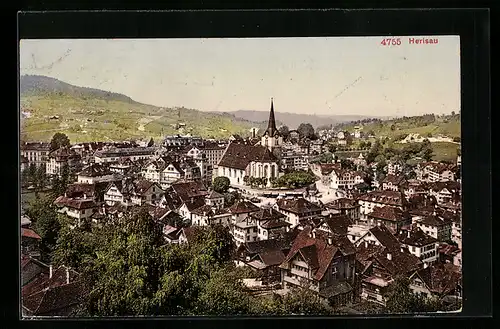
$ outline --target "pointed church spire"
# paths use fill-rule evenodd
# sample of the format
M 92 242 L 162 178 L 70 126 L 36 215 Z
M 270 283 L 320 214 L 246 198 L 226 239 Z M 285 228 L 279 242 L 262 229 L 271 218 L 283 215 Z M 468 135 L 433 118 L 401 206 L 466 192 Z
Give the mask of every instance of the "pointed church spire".
M 275 118 L 274 111 L 273 102 L 273 98 L 271 98 L 271 106 L 268 124 L 267 130 L 267 134 L 270 136 L 274 136 L 275 133 L 277 129 L 276 128 Z

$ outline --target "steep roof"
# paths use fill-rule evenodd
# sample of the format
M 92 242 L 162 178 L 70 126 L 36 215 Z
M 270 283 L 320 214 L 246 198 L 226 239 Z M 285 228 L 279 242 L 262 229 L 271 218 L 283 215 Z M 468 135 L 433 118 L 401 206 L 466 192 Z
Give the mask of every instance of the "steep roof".
M 404 212 L 399 208 L 388 206 L 384 206 L 382 207 L 374 207 L 372 212 L 368 214 L 369 217 L 391 221 L 401 221 L 410 219 L 410 216 L 408 212 Z
M 42 239 L 41 238 L 36 232 L 31 229 L 29 229 L 21 228 L 21 234 L 22 238 L 32 238 L 38 240 Z
M 190 182 L 185 182 L 172 184 L 171 187 L 175 193 L 179 196 L 180 199 L 184 202 L 191 198 L 202 196 L 207 196 L 208 192 L 206 188 L 201 181 L 194 181 Z
M 280 250 L 274 250 L 265 252 L 259 254 L 259 256 L 262 262 L 267 266 L 272 266 L 281 264 L 284 261 L 285 257 L 284 253 Z
M 405 204 L 405 200 L 404 195 L 400 192 L 384 190 L 383 191 L 379 190 L 375 190 L 367 193 L 359 195 L 357 198 L 359 200 L 371 202 L 375 202 L 395 206 L 402 206 Z
M 334 257 L 337 252 L 352 254 L 355 252 L 354 246 L 352 244 L 347 238 L 334 236 L 330 237 L 333 244 L 329 244 L 325 238 L 326 237 L 321 237 L 321 232 L 316 232 L 316 239 L 311 236 L 312 227 L 307 226 L 296 237 L 284 262 L 280 267 L 288 267 L 287 263 L 298 254 L 299 254 L 309 263 L 313 270 L 313 278 L 316 280 L 321 280 L 329 267 Z
M 231 206 L 227 209 L 231 214 L 238 214 L 255 212 L 260 210 L 260 208 L 249 201 L 245 200 L 238 200 Z
M 35 293 L 23 298 L 23 306 L 35 315 L 48 315 L 54 312 L 59 315 L 59 311 L 66 308 L 78 305 L 83 301 L 83 296 L 85 292 L 85 287 L 81 281 L 71 283 L 53 287 Z
M 377 262 L 386 269 L 388 273 L 392 275 L 393 277 L 399 275 L 406 275 L 421 268 L 423 264 L 419 258 L 407 252 L 403 252 L 399 249 L 390 250 L 386 248 L 386 249 L 374 255 L 370 258 Z M 389 260 L 388 254 L 392 255 Z
M 382 180 L 382 183 L 391 183 L 392 185 L 396 185 L 398 186 L 404 184 L 406 181 L 405 177 L 401 175 L 397 175 L 389 174 Z
M 79 175 L 87 177 L 96 177 L 109 175 L 113 174 L 110 170 L 108 165 L 107 164 L 97 163 L 93 163 L 84 167 L 78 174 Z
M 294 213 L 294 214 L 303 215 L 316 212 L 320 212 L 321 208 L 315 204 L 303 198 L 296 198 L 291 200 L 285 199 L 279 199 L 276 203 L 279 209 Z
M 447 294 L 452 293 L 457 286 L 461 280 L 461 274 L 453 270 L 449 267 L 445 266 L 445 264 L 437 262 L 433 264 L 426 268 L 418 270 L 416 273 L 424 282 L 430 291 L 440 296 L 443 296 Z
M 340 198 L 333 201 L 326 203 L 325 206 L 326 208 L 338 210 L 348 209 L 352 209 L 360 207 L 359 203 L 356 200 L 352 199 L 344 198 Z
M 65 207 L 82 210 L 83 209 L 87 209 L 96 208 L 97 206 L 96 202 L 94 200 L 90 199 L 76 199 L 68 198 L 63 196 L 59 196 L 54 202 L 55 205 L 59 207 Z
M 415 229 L 407 231 L 406 232 L 402 231 L 396 235 L 397 239 L 402 243 L 406 245 L 419 247 L 426 246 L 433 243 L 437 243 L 438 240 L 426 234 L 419 228 L 415 228 Z
M 189 199 L 185 201 L 184 202 L 189 211 L 193 211 L 196 209 L 201 207 L 205 205 L 205 201 L 204 198 L 200 197 L 196 197 L 196 198 Z
M 352 224 L 353 224 L 351 219 L 346 215 L 340 214 L 331 214 L 329 215 L 324 217 L 323 221 L 330 229 L 332 233 L 340 235 L 346 235 L 348 230 L 348 227 Z
M 380 243 L 382 245 L 389 250 L 400 250 L 401 245 L 399 241 L 385 225 L 381 224 L 373 227 L 368 230 L 368 232 L 372 234 Z
M 215 199 L 219 199 L 224 197 L 223 195 L 213 190 L 212 190 L 206 195 L 206 199 L 212 200 Z
M 277 159 L 266 147 L 258 145 L 252 145 L 239 142 L 230 143 L 218 165 L 219 166 L 243 170 L 253 161 L 266 162 L 277 162 Z

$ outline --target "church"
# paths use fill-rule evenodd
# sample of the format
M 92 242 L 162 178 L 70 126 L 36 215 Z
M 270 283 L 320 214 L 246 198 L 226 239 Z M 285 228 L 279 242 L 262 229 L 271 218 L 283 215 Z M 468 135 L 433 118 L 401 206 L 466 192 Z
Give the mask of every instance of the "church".
M 259 144 L 253 145 L 247 141 L 235 140 L 230 143 L 223 154 L 222 158 L 218 164 L 217 175 L 213 176 L 223 176 L 228 177 L 232 185 L 244 185 L 244 176 L 259 178 L 265 177 L 268 178 L 267 186 L 271 186 L 270 181 L 280 176 L 279 166 L 281 154 L 281 147 L 283 142 L 283 138 L 276 127 L 273 100 L 271 98 L 271 107 L 269 116 L 268 127 L 262 136 Z

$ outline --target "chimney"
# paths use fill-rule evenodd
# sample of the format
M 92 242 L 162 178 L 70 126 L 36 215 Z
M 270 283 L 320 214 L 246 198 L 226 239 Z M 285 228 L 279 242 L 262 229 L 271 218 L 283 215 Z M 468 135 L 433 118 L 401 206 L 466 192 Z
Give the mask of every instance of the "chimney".
M 407 238 L 410 238 L 411 231 L 409 229 L 407 232 Z
M 312 237 L 315 238 L 316 238 L 316 232 L 314 231 L 312 231 Z
M 332 243 L 332 238 L 330 235 L 328 238 L 328 243 L 330 246 L 333 242 Z
M 380 221 L 377 221 L 377 226 L 379 226 L 380 228 L 381 224 Z
M 426 262 L 424 262 L 423 267 L 424 269 L 428 267 L 428 263 Z
M 401 247 L 401 251 L 403 254 L 404 250 L 403 246 L 401 246 Z
M 53 271 L 53 267 L 51 264 L 49 267 L 49 279 L 52 278 Z
M 69 284 L 70 282 L 70 276 L 69 269 L 68 267 L 64 267 L 66 268 L 66 284 Z
M 368 242 L 366 241 L 364 241 L 364 245 L 366 249 L 368 246 Z
M 391 253 L 387 253 L 387 258 L 388 260 L 392 260 L 392 254 Z

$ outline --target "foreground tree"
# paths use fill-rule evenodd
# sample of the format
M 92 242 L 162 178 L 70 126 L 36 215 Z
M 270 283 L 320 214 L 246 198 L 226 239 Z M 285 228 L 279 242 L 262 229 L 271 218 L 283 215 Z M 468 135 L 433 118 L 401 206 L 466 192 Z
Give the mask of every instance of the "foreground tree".
M 386 304 L 387 310 L 391 313 L 401 314 L 408 313 L 434 312 L 442 310 L 442 305 L 437 299 L 424 297 L 414 294 L 409 287 L 409 279 L 405 277 L 397 277 L 390 286 Z
M 279 126 L 278 130 L 282 137 L 284 138 L 288 138 L 289 134 L 289 127 L 285 125 L 284 125 L 280 127 Z
M 52 203 L 52 199 L 48 198 L 42 198 L 38 197 L 30 203 L 26 212 L 27 216 L 32 219 L 35 231 L 38 233 L 41 238 L 40 248 L 42 259 L 50 263 L 52 259 L 52 254 L 56 246 L 56 244 L 59 234 L 60 227 L 61 227 L 57 212 Z
M 63 133 L 58 132 L 53 135 L 53 136 L 50 143 L 50 151 L 53 151 L 58 149 L 62 147 L 69 147 L 71 144 L 69 139 L 67 135 Z

